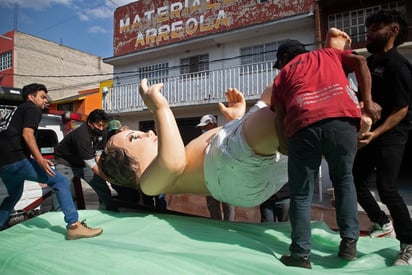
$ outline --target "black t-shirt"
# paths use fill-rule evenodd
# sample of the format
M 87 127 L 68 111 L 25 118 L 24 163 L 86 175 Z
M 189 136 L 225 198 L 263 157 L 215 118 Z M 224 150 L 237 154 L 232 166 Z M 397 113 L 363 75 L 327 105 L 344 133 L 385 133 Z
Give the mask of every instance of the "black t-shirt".
M 367 60 L 369 69 L 372 76 L 372 99 L 382 107 L 381 118 L 376 124 L 372 126 L 372 130 L 381 125 L 388 117 L 395 108 L 401 108 L 407 106 L 411 106 L 412 102 L 412 67 L 406 58 L 399 54 L 396 48 L 393 48 L 381 56 L 377 57 L 370 56 Z M 412 110 L 409 109 L 407 116 L 397 125 L 377 138 L 374 142 L 381 144 L 404 144 L 407 140 L 408 136 L 408 132 L 412 127 Z
M 94 158 L 96 154 L 96 151 L 104 149 L 104 144 L 106 143 L 107 135 L 107 131 L 104 131 L 102 135 L 97 135 L 91 131 L 91 130 L 88 126 L 87 122 L 85 122 L 77 128 L 69 132 L 60 143 L 56 146 L 55 151 L 55 158 L 56 162 L 64 165 L 76 167 L 85 167 L 85 160 L 89 160 Z
M 11 119 L 6 129 L 0 132 L 0 147 L 1 153 L 0 162 L 0 166 L 16 162 L 26 158 L 30 157 L 31 153 L 24 140 L 22 136 L 23 128 L 32 128 L 36 132 L 42 116 L 42 112 L 40 108 L 39 108 L 31 102 L 25 102 L 18 106 Z

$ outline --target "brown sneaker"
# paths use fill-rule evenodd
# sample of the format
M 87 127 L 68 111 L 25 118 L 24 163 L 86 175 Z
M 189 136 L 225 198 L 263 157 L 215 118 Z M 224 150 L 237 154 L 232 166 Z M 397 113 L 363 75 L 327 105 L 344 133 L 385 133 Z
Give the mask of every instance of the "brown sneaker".
M 311 264 L 310 259 L 307 255 L 307 257 L 301 257 L 291 254 L 293 255 L 283 255 L 280 259 L 280 260 L 283 264 L 287 266 L 291 266 L 305 268 L 310 269 L 312 268 Z
M 66 240 L 75 240 L 81 238 L 89 238 L 94 237 L 99 235 L 103 232 L 103 228 L 91 228 L 86 225 L 85 221 L 80 222 L 76 221 L 78 222 L 71 224 L 67 230 Z

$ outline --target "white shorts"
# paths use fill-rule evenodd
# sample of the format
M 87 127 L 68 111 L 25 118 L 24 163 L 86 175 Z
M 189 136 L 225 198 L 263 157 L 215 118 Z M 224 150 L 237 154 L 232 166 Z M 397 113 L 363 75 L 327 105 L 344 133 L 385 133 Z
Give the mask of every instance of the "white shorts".
M 234 120 L 228 123 L 219 131 L 216 134 L 206 149 L 204 167 L 206 186 L 213 197 L 217 200 L 241 207 L 251 207 L 259 205 L 270 197 L 280 189 L 288 181 L 287 172 L 287 157 L 278 153 L 271 156 L 256 155 L 248 145 L 245 139 L 242 126 L 246 117 L 256 110 L 253 110 L 239 120 Z

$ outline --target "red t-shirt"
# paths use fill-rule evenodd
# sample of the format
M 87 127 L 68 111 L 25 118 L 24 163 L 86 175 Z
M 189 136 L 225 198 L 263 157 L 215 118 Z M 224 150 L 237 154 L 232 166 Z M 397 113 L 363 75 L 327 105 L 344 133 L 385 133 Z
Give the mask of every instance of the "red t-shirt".
M 299 55 L 292 59 L 280 72 L 274 80 L 271 102 L 271 109 L 277 103 L 283 104 L 285 108 L 285 115 L 284 120 L 285 134 L 288 138 L 301 129 L 309 125 L 324 119 L 338 117 L 345 117 L 360 118 L 361 116 L 358 100 L 355 93 L 350 87 L 347 77 L 342 65 L 342 59 L 346 56 L 352 53 L 352 51 L 345 51 L 329 48 L 317 50 Z

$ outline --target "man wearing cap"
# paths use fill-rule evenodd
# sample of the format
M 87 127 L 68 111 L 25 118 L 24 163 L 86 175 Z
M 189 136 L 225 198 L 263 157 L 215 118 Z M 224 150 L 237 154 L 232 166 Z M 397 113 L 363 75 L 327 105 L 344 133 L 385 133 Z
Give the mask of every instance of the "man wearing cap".
M 211 196 L 206 196 L 207 205 L 211 218 L 217 220 L 224 220 L 229 221 L 234 219 L 234 214 L 233 207 L 226 203 L 220 202 L 215 199 Z M 203 133 L 207 131 L 217 127 L 217 121 L 215 116 L 211 114 L 207 114 L 202 116 L 199 123 L 195 127 L 200 127 Z
M 108 139 L 113 135 L 115 134 L 117 130 L 119 130 L 122 126 L 120 121 L 115 119 L 111 120 L 110 120 L 107 125 L 108 134 L 107 139 Z
M 310 256 L 311 246 L 311 204 L 315 179 L 323 156 L 328 163 L 330 176 L 336 193 L 336 217 L 341 239 L 338 256 L 347 260 L 357 259 L 356 244 L 359 234 L 359 226 L 356 195 L 352 174 L 352 167 L 357 148 L 357 138 L 361 115 L 357 96 L 351 88 L 346 75 L 350 72 L 355 72 L 364 104 L 364 110 L 375 122 L 379 115 L 379 106 L 371 100 L 371 77 L 364 57 L 355 55 L 352 51 L 327 48 L 308 52 L 303 44 L 296 40 L 288 40 L 278 47 L 275 68 L 281 70 L 274 80 L 271 104 L 271 108 L 277 115 L 275 120 L 279 141 L 279 151 L 288 155 L 288 173 L 291 197 L 290 211 L 291 233 L 292 242 L 289 248 L 290 254 L 280 257 L 284 265 L 311 268 Z
M 211 114 L 208 114 L 201 117 L 199 124 L 196 125 L 196 127 L 200 127 L 202 131 L 202 133 L 217 127 L 217 121 L 215 116 Z

